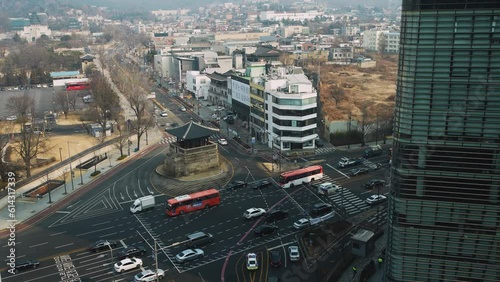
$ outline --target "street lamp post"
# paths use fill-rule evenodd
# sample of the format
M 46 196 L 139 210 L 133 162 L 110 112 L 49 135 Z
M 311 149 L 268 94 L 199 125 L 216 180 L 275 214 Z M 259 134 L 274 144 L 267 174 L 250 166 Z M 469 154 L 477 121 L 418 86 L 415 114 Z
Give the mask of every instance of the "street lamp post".
M 107 156 L 109 160 L 109 167 L 112 167 L 111 160 L 111 154 L 109 153 L 108 152 Z
M 65 178 L 67 170 L 68 169 L 64 168 L 63 173 L 64 187 L 64 191 L 63 195 L 66 195 L 67 193 L 66 176 Z
M 59 150 L 60 156 L 60 162 L 62 162 L 62 149 L 60 146 Z
M 111 264 L 113 275 L 113 279 L 112 281 L 114 282 L 115 280 L 115 272 L 113 262 L 114 261 L 113 254 L 113 250 L 110 244 L 108 242 L 108 246 L 110 250 L 111 254 L 110 258 L 111 262 Z
M 70 166 L 70 175 L 72 187 L 72 190 L 74 190 L 73 172 L 72 167 L 72 163 L 70 151 L 70 147 L 69 144 L 72 142 L 68 141 L 67 145 L 68 145 L 68 154 Z
M 83 185 L 83 181 L 82 168 L 81 157 L 79 160 L 79 169 L 81 181 L 79 184 L 79 185 Z

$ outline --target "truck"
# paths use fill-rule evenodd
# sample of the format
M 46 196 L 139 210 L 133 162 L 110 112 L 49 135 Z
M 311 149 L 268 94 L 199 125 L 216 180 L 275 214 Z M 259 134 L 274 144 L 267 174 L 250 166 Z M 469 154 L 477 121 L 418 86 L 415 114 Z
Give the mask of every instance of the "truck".
M 364 159 L 362 158 L 352 159 L 345 157 L 344 157 L 339 160 L 338 165 L 342 168 L 350 167 L 358 165 L 362 163 L 363 163 Z
M 383 152 L 383 150 L 381 146 L 379 145 L 373 145 L 375 146 L 371 146 L 364 151 L 363 153 L 363 157 L 366 158 L 372 157 L 374 156 L 378 156 L 382 154 Z
M 152 196 L 147 196 L 136 199 L 133 203 L 130 208 L 131 213 L 135 214 L 136 213 L 152 208 L 154 208 L 155 204 L 155 197 L 151 195 Z

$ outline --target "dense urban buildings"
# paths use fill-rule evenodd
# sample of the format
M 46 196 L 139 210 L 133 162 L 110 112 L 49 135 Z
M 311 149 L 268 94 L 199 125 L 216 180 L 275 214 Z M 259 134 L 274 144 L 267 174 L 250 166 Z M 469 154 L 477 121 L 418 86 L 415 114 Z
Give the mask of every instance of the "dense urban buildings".
M 500 225 L 500 173 L 500 132 L 497 125 L 500 120 L 500 93 L 498 87 L 500 68 L 500 33 L 498 29 L 500 9 L 497 1 L 440 0 L 424 1 L 404 0 L 402 9 L 401 35 L 395 116 L 394 150 L 389 208 L 389 223 L 385 273 L 388 281 L 500 281 L 499 229 Z

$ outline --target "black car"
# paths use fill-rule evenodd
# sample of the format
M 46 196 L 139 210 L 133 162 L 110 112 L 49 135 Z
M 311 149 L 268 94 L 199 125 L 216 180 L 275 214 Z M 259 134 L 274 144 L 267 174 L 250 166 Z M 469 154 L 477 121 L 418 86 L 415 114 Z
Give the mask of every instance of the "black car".
M 129 258 L 138 256 L 142 256 L 146 253 L 146 249 L 142 246 L 130 246 L 120 251 L 117 256 L 119 260 L 126 259 L 124 258 Z
M 278 227 L 273 225 L 261 225 L 254 230 L 254 234 L 257 236 L 261 236 L 270 234 L 275 232 L 276 230 L 277 232 Z
M 271 187 L 274 185 L 269 181 L 265 180 L 263 180 L 255 184 L 254 189 L 261 189 Z
M 324 144 L 322 140 L 320 139 L 316 139 L 315 141 L 316 147 L 320 148 L 325 146 L 324 145 Z
M 270 254 L 270 265 L 274 267 L 278 267 L 281 266 L 281 253 L 278 251 L 271 251 Z
M 356 169 L 351 169 L 349 172 L 349 176 L 356 176 L 364 174 L 369 173 L 369 169 L 365 168 L 358 168 Z
M 364 186 L 367 189 L 373 189 L 378 187 L 382 187 L 387 183 L 383 180 L 379 179 L 372 179 L 365 183 Z
M 311 211 L 311 215 L 316 216 L 321 216 L 325 214 L 330 213 L 333 209 L 332 205 L 325 203 L 318 203 L 314 205 Z
M 110 240 L 101 240 L 97 241 L 90 246 L 89 249 L 92 252 L 99 252 L 103 250 L 109 250 L 110 246 L 112 248 L 116 248 L 117 244 L 116 241 Z
M 267 221 L 270 222 L 272 222 L 283 219 L 288 217 L 288 212 L 286 211 L 278 210 L 274 210 L 269 212 L 265 215 Z
M 247 186 L 247 183 L 243 181 L 236 181 L 232 182 L 228 187 L 227 190 L 236 190 L 240 188 L 243 188 Z
M 18 273 L 19 271 L 23 271 L 29 269 L 34 269 L 38 267 L 40 263 L 36 260 L 26 260 L 15 264 L 15 272 Z

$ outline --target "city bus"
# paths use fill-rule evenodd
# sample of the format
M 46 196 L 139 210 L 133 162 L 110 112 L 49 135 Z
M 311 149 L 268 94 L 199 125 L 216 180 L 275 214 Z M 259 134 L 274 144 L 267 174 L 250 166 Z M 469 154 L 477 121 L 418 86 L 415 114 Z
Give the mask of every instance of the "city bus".
M 214 189 L 210 189 L 198 192 L 187 195 L 184 195 L 176 197 L 167 201 L 165 213 L 169 216 L 175 216 L 211 207 L 220 204 L 220 194 L 218 190 Z
M 303 182 L 309 183 L 309 182 L 323 178 L 323 169 L 321 165 L 316 165 L 281 173 L 280 177 L 278 182 L 281 187 L 286 188 L 292 187 L 303 184 Z
M 87 82 L 72 82 L 70 83 L 66 83 L 66 89 L 67 91 L 80 90 L 85 90 L 89 88 L 89 83 Z

